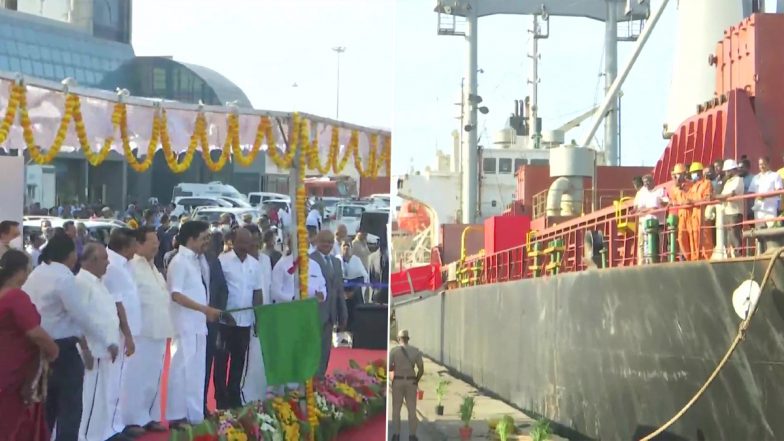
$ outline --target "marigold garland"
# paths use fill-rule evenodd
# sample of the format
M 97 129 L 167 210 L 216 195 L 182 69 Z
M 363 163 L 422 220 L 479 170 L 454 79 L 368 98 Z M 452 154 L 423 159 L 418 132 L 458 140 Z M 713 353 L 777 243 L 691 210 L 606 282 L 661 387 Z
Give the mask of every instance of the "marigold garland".
M 181 162 L 178 162 L 178 156 L 172 149 L 168 129 L 168 122 L 165 109 L 162 109 L 159 124 L 159 138 L 166 162 L 172 172 L 178 174 L 182 173 L 190 167 L 199 141 L 204 142 L 205 138 L 201 135 L 206 131 L 206 119 L 203 114 L 199 113 L 196 119 L 194 132 L 191 137 L 189 145 Z
M 308 148 L 304 148 L 308 143 L 307 122 L 302 122 L 297 125 L 298 115 L 294 114 L 294 125 L 291 137 L 293 141 L 290 145 L 290 151 L 299 150 L 298 163 L 298 175 L 295 201 L 297 213 L 297 229 L 298 261 L 300 299 L 308 299 L 309 250 L 308 237 L 306 226 L 306 203 L 307 197 L 305 184 Z M 307 417 L 311 428 L 310 433 L 310 440 L 315 441 L 315 430 L 319 423 L 312 379 L 307 379 L 306 386 Z M 300 136 L 294 136 L 300 130 Z
M 97 153 L 93 152 L 87 134 L 82 115 L 80 99 L 78 95 L 68 95 L 73 97 L 72 111 L 77 137 L 86 159 L 92 166 L 97 166 L 104 162 L 110 152 L 112 144 L 114 140 L 112 136 L 105 139 L 101 148 Z M 116 106 L 112 114 L 112 121 L 113 133 L 116 133 L 120 120 L 120 115 Z
M 299 116 L 296 112 L 292 117 L 292 126 L 290 129 L 291 138 L 289 141 L 290 148 L 281 157 L 280 155 L 282 154 L 274 144 L 275 143 L 268 145 L 268 154 L 270 158 L 277 167 L 282 170 L 287 170 L 291 168 L 297 148 L 299 144 L 299 125 L 301 124 Z M 272 129 L 270 124 L 268 135 L 265 135 L 269 141 L 272 139 Z
M 309 169 L 318 171 L 322 175 L 328 175 L 332 166 L 333 147 L 334 149 L 337 145 L 331 141 L 327 160 L 323 165 L 320 160 L 319 155 L 318 137 L 316 136 L 309 142 L 305 142 L 307 147 L 308 167 Z M 300 129 L 301 132 L 300 137 L 304 139 L 308 139 L 310 130 L 309 131 L 308 122 L 304 121 Z
M 378 147 L 378 134 L 374 133 L 369 136 L 369 146 L 368 163 L 366 167 L 362 165 L 362 160 L 358 146 L 354 151 L 354 159 L 355 167 L 362 178 L 363 177 L 377 177 L 377 161 L 376 159 Z
M 219 172 L 225 165 L 228 161 L 232 147 L 235 143 L 238 150 L 239 148 L 238 123 L 238 117 L 234 114 L 229 114 L 227 118 L 227 131 L 225 140 L 219 157 L 217 161 L 213 161 L 212 159 L 207 136 L 206 123 L 206 119 L 202 118 L 204 121 L 201 133 L 199 134 L 201 146 L 202 157 L 206 167 L 213 172 Z
M 246 156 L 241 150 L 239 144 L 239 123 L 237 120 L 237 130 L 236 143 L 232 143 L 233 158 L 238 164 L 244 167 L 248 167 L 252 165 L 261 149 L 265 137 L 270 148 L 275 146 L 274 138 L 272 135 L 271 125 L 268 117 L 264 116 L 259 118 L 259 123 L 253 145 L 249 153 Z
M 152 122 L 151 135 L 149 142 L 145 160 L 143 162 L 139 162 L 131 148 L 127 131 L 127 107 L 123 104 L 119 102 L 116 106 L 120 108 L 120 131 L 124 155 L 129 166 L 136 172 L 141 173 L 147 170 L 151 167 L 155 153 L 155 149 L 158 144 L 161 121 L 161 116 L 159 110 L 154 113 Z
M 169 168 L 175 173 L 182 173 L 190 167 L 197 148 L 201 147 L 201 153 L 207 167 L 214 172 L 221 170 L 228 162 L 230 156 L 239 164 L 246 167 L 252 165 L 266 140 L 268 156 L 280 170 L 291 169 L 297 149 L 302 151 L 306 166 L 324 175 L 332 171 L 336 174 L 341 174 L 352 156 L 359 174 L 363 177 L 378 177 L 381 165 L 385 165 L 385 171 L 389 176 L 391 159 L 390 137 L 386 136 L 381 151 L 378 150 L 378 134 L 371 134 L 367 166 L 363 165 L 359 149 L 359 130 L 353 130 L 344 152 L 340 155 L 339 127 L 333 126 L 329 149 L 325 163 L 321 163 L 317 137 L 310 139 L 309 124 L 313 124 L 295 113 L 291 119 L 290 142 L 291 148 L 284 153 L 276 146 L 271 117 L 260 116 L 254 143 L 247 154 L 241 150 L 239 136 L 239 116 L 233 113 L 227 116 L 227 134 L 218 159 L 212 160 L 207 139 L 206 118 L 200 113 L 197 117 L 187 150 L 182 158 L 172 150 L 165 110 L 156 111 L 153 117 L 151 135 L 146 156 L 142 162 L 138 160 L 130 147 L 127 122 L 127 106 L 122 102 L 115 104 L 111 117 L 113 133 L 119 132 L 124 155 L 130 167 L 137 172 L 149 170 L 159 143 Z M 35 141 L 32 122 L 28 113 L 26 98 L 27 87 L 20 83 L 12 83 L 7 107 L 0 125 L 0 144 L 5 142 L 18 115 L 25 144 L 32 160 L 39 164 L 46 164 L 53 161 L 62 148 L 70 123 L 74 122 L 78 142 L 88 162 L 94 166 L 100 165 L 108 156 L 115 141 L 114 136 L 104 139 L 100 149 L 94 152 L 91 146 L 81 111 L 81 98 L 75 94 L 67 94 L 63 116 L 51 146 L 44 154 Z
M 336 174 L 341 174 L 345 168 L 348 162 L 349 158 L 355 155 L 355 152 L 358 151 L 359 137 L 359 132 L 356 130 L 352 130 L 348 145 L 347 145 L 342 157 L 338 163 L 337 160 L 337 151 L 335 157 L 333 157 L 333 169 Z
M 386 176 L 391 176 L 391 136 L 386 136 L 384 140 L 384 146 L 381 154 L 380 163 L 385 164 L 385 172 Z M 378 174 L 378 168 L 375 173 Z
M 5 142 L 9 133 L 11 127 L 15 121 L 17 109 L 22 96 L 26 90 L 23 85 L 12 83 L 10 87 L 9 101 L 2 123 L 0 126 L 0 144 Z

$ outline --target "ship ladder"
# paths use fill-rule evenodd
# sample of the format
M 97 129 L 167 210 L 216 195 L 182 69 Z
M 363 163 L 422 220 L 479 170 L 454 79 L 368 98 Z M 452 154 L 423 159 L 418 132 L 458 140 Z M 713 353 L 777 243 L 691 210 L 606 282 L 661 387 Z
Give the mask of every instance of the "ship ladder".
M 540 258 L 543 254 L 541 251 L 541 242 L 533 242 L 536 236 L 537 230 L 531 230 L 527 235 L 526 242 L 526 246 L 527 256 L 532 259 L 532 263 L 529 269 L 531 272 L 533 278 L 539 277 L 541 274 L 541 265 Z
M 635 250 L 640 249 L 636 245 L 632 250 L 628 250 L 628 239 L 636 239 L 638 226 L 635 218 L 624 215 L 623 204 L 634 199 L 631 197 L 623 197 L 613 202 L 615 213 L 615 220 L 619 242 L 622 245 L 616 250 L 625 260 L 628 256 L 629 252 L 631 251 L 632 256 L 636 255 Z M 643 257 L 638 256 L 638 260 Z
M 562 263 L 564 250 L 564 244 L 563 239 L 559 238 L 550 242 L 549 247 L 543 251 L 545 255 L 549 256 L 549 263 L 545 267 L 545 271 L 547 271 L 548 275 L 557 275 Z

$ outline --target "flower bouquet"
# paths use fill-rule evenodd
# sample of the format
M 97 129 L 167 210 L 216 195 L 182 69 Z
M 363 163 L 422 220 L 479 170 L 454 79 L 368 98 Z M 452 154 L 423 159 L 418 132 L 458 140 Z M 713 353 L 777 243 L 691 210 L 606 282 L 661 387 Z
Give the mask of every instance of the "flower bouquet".
M 171 432 L 170 441 L 298 441 L 309 439 L 312 428 L 308 422 L 305 397 L 295 390 L 280 396 L 274 396 L 262 402 L 249 403 L 242 408 L 219 412 L 198 425 Z M 314 381 L 315 403 L 315 413 L 318 419 L 318 425 L 315 429 L 316 440 L 329 441 L 337 439 L 340 431 L 365 424 L 369 418 L 383 412 L 386 404 L 386 360 L 378 360 L 363 367 L 352 361 L 348 370 L 336 372 L 322 380 Z

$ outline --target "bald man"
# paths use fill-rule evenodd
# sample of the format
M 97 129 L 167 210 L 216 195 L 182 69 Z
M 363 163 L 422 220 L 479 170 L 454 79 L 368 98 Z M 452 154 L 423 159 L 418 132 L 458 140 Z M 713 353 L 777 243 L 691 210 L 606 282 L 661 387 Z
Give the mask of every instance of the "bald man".
M 232 409 L 242 407 L 241 386 L 242 375 L 245 367 L 245 360 L 249 345 L 251 329 L 255 322 L 255 316 L 253 310 L 232 313 L 236 323 L 232 325 L 219 323 L 219 339 L 216 349 L 214 369 L 215 395 L 218 409 Z M 231 232 L 232 249 L 219 257 L 228 288 L 227 310 L 254 307 L 254 298 L 261 299 L 263 288 L 260 263 L 250 254 L 257 245 L 250 231 L 243 227 Z
M 321 377 L 325 375 L 330 356 L 332 335 L 335 327 L 341 330 L 346 327 L 348 312 L 343 287 L 343 276 L 341 262 L 331 254 L 336 239 L 330 230 L 322 230 L 316 235 L 314 243 L 316 249 L 310 255 L 311 259 L 317 262 L 326 281 L 327 289 L 326 301 L 319 303 L 319 312 L 322 325 L 322 358 L 317 376 Z
M 336 258 L 341 258 L 342 254 L 342 243 L 348 239 L 347 225 L 343 224 L 338 224 L 335 234 L 335 239 L 333 248 L 332 253 Z
M 89 441 L 102 441 L 116 436 L 118 432 L 114 429 L 112 422 L 115 407 L 119 397 L 119 381 L 122 368 L 118 360 L 121 331 L 115 301 L 100 279 L 105 275 L 109 262 L 106 246 L 96 243 L 88 243 L 83 250 L 81 269 L 76 277 L 76 284 L 84 298 L 85 303 L 90 305 L 93 319 L 98 325 L 95 330 L 88 330 L 84 338 L 86 344 L 83 348 L 82 355 L 85 364 L 84 385 L 82 392 L 83 408 L 79 432 L 79 439 Z

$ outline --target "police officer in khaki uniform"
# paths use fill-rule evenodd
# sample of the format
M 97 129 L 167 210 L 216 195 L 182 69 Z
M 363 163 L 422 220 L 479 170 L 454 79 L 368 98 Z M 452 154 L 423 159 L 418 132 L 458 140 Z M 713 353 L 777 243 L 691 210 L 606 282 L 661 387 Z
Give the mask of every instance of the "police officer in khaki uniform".
M 415 347 L 409 345 L 409 334 L 407 330 L 401 330 L 398 334 L 398 341 L 399 345 L 391 349 L 389 354 L 390 364 L 390 370 L 393 374 L 392 379 L 393 429 L 392 441 L 400 441 L 401 409 L 404 399 L 406 403 L 409 425 L 409 441 L 417 441 L 416 433 L 417 425 L 416 409 L 418 384 L 424 372 L 422 353 Z

